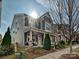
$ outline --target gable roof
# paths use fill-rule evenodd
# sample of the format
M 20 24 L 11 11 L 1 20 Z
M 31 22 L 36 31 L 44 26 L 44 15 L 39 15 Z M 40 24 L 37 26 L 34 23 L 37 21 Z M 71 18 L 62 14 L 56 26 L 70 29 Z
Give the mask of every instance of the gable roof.
M 48 20 L 53 26 L 53 21 L 49 13 L 50 12 L 47 12 L 45 13 L 38 18 L 38 22 L 44 20 Z M 49 19 L 44 19 L 46 17 Z

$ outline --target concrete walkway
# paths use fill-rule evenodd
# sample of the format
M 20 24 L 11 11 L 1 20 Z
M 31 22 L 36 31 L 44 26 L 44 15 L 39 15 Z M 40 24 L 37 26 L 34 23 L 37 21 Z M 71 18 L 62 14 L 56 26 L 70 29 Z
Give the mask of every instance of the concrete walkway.
M 59 51 L 48 54 L 40 57 L 34 59 L 57 59 L 63 54 L 69 53 L 69 48 L 67 48 L 65 49 L 59 50 Z M 77 46 L 73 46 L 73 49 L 77 48 L 78 46 L 79 48 L 79 45 L 75 45 Z

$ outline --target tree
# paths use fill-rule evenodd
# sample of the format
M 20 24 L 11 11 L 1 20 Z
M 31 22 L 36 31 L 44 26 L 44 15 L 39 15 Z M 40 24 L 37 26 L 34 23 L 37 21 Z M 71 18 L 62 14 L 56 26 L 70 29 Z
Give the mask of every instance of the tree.
M 55 23 L 58 24 L 58 28 L 60 24 L 60 29 L 57 30 L 60 30 L 61 34 L 63 34 L 63 36 L 67 38 L 70 42 L 70 53 L 72 53 L 72 40 L 75 39 L 75 34 L 76 36 L 75 32 L 78 32 L 79 28 L 79 0 L 56 0 L 55 10 L 53 13 L 53 7 L 52 9 L 53 1 L 52 0 L 48 0 L 50 6 L 49 7 L 50 13 L 52 16 Z M 68 30 L 65 31 L 65 27 L 66 23 L 68 26 Z M 64 32 L 68 33 L 68 36 L 66 36 L 66 34 Z M 57 19 L 56 17 L 57 15 Z M 54 12 L 55 12 L 55 13 L 54 14 Z M 54 15 L 55 15 L 55 16 L 54 17 Z M 63 25 L 65 26 L 62 26 Z M 66 28 L 67 28 L 67 27 L 66 26 Z
M 44 44 L 43 48 L 46 50 L 50 50 L 51 48 L 51 42 L 49 34 L 45 34 Z
M 10 46 L 11 44 L 11 37 L 10 32 L 10 28 L 8 27 L 7 31 L 4 36 L 3 39 L 2 43 L 0 44 L 3 46 Z
M 48 2 L 47 6 L 48 10 L 50 13 L 54 23 L 58 25 L 58 27 L 59 27 L 61 28 L 56 30 L 60 31 L 60 35 L 61 34 L 70 41 L 70 53 L 72 53 L 72 40 L 75 39 L 75 35 L 77 35 L 74 33 L 79 31 L 79 0 L 43 0 L 44 2 L 44 3 L 42 2 L 43 5 L 45 3 L 45 5 L 47 1 Z M 68 30 L 64 29 L 66 28 L 67 28 L 68 26 Z M 67 26 L 67 27 L 65 26 L 66 24 Z M 65 30 L 66 30 L 66 31 L 65 32 Z M 58 34 L 58 33 L 57 32 L 57 34 Z M 69 34 L 66 34 L 67 33 Z

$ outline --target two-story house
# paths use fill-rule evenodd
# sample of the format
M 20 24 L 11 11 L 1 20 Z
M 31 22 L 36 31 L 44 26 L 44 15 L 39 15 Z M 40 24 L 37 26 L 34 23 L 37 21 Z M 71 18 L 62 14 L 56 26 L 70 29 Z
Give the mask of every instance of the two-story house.
M 44 43 L 45 34 L 48 33 L 49 33 L 51 41 L 51 43 L 52 45 L 55 40 L 55 37 L 54 37 L 52 29 L 53 29 L 53 22 L 48 12 L 47 12 L 41 16 L 37 19 L 35 19 L 28 15 L 23 13 L 16 14 L 14 17 L 12 24 L 11 29 L 12 43 L 16 42 L 22 45 L 29 45 L 31 41 L 33 44 L 33 45 L 40 46 Z

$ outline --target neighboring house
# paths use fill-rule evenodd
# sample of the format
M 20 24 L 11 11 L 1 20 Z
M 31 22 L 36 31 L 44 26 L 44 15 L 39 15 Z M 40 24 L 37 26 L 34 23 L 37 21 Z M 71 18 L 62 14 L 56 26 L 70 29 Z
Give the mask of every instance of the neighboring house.
M 53 30 L 54 36 L 58 38 L 58 41 L 63 40 L 67 40 L 69 37 L 69 28 L 68 24 L 53 24 Z M 57 40 L 57 39 L 56 38 L 56 40 Z
M 54 31 L 52 30 L 56 27 L 53 27 L 53 22 L 48 12 L 47 12 L 41 16 L 37 19 L 35 19 L 28 15 L 23 13 L 16 14 L 14 17 L 12 24 L 11 29 L 12 43 L 16 42 L 22 45 L 29 45 L 31 41 L 33 44 L 34 45 L 39 46 L 43 46 L 42 45 L 44 42 L 45 34 L 48 33 L 49 33 L 51 41 L 51 44 L 54 44 L 55 41 L 58 41 L 59 37 L 55 35 Z

